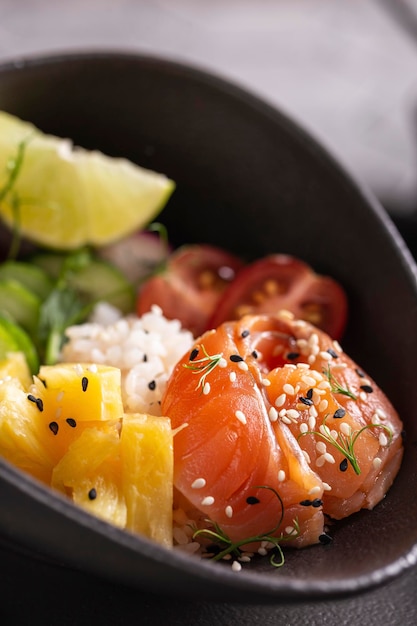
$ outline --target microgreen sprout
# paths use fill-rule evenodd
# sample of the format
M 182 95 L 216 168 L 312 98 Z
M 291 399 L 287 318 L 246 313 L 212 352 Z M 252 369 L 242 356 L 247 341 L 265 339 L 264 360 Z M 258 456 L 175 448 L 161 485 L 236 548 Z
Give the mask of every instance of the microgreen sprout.
M 392 438 L 392 432 L 390 428 L 381 424 L 373 424 L 371 423 L 357 430 L 348 429 L 344 432 L 338 431 L 336 437 L 333 432 L 326 423 L 328 416 L 327 414 L 325 417 L 320 431 L 314 431 L 310 430 L 302 433 L 298 436 L 298 440 L 305 435 L 312 434 L 318 436 L 326 442 L 333 446 L 342 453 L 351 465 L 357 475 L 359 475 L 361 471 L 354 449 L 355 444 L 358 438 L 365 430 L 375 428 L 382 428 L 387 432 L 390 442 Z
M 330 365 L 328 365 L 327 369 L 323 370 L 324 375 L 326 376 L 330 384 L 332 392 L 347 396 L 354 400 L 357 400 L 357 396 L 351 391 L 348 386 L 344 387 L 340 385 L 340 384 L 336 379 L 331 371 Z
M 205 356 L 199 359 L 194 360 L 188 364 L 184 364 L 184 368 L 191 370 L 193 374 L 200 375 L 200 379 L 196 388 L 197 391 L 200 387 L 202 391 L 203 390 L 206 380 L 207 375 L 218 365 L 223 357 L 223 353 L 213 354 L 215 355 L 209 355 L 202 343 L 200 347 Z
M 200 529 L 194 532 L 193 539 L 203 537 L 211 541 L 219 547 L 219 551 L 213 555 L 212 559 L 218 561 L 230 554 L 238 559 L 243 553 L 242 547 L 253 543 L 266 542 L 273 545 L 274 550 L 270 558 L 271 565 L 278 568 L 284 564 L 285 560 L 283 552 L 281 547 L 281 543 L 294 539 L 300 534 L 299 524 L 297 519 L 293 519 L 293 526 L 289 532 L 281 532 L 279 536 L 274 536 L 282 523 L 284 515 L 284 505 L 282 499 L 277 491 L 273 487 L 263 485 L 254 488 L 271 490 L 278 499 L 281 505 L 281 514 L 277 523 L 274 528 L 263 533 L 245 538 L 234 542 L 229 537 L 221 528 L 217 523 L 210 520 L 205 520 L 213 527 Z

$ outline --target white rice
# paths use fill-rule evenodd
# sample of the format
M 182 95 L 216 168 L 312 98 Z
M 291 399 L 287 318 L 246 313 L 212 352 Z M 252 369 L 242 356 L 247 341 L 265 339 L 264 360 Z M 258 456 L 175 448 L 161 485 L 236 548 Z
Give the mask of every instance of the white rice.
M 62 349 L 61 360 L 67 362 L 84 362 L 109 365 L 120 368 L 122 376 L 122 398 L 126 412 L 136 412 L 160 415 L 160 401 L 168 379 L 175 365 L 192 346 L 193 337 L 190 332 L 182 329 L 179 320 L 167 320 L 158 306 L 153 306 L 151 311 L 140 318 L 134 316 L 122 317 L 118 310 L 107 304 L 100 304 L 96 308 L 88 323 L 70 327 L 66 331 L 67 342 Z

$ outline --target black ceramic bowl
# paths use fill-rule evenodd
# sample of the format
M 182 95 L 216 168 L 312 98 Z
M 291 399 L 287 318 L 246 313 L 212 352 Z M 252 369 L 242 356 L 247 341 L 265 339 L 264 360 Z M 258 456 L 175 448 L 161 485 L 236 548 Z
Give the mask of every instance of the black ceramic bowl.
M 44 131 L 71 138 L 78 144 L 127 158 L 171 176 L 177 183 L 177 190 L 160 218 L 165 223 L 174 242 L 212 242 L 250 259 L 271 252 L 293 253 L 311 263 L 317 271 L 332 275 L 346 287 L 350 302 L 350 318 L 343 346 L 384 388 L 404 420 L 407 433 L 403 466 L 388 496 L 372 512 L 364 511 L 333 527 L 333 544 L 286 552 L 286 565 L 277 571 L 266 562 L 253 563 L 237 574 L 227 567 L 165 550 L 138 536 L 131 535 L 99 521 L 0 460 L 0 536 L 3 541 L 70 568 L 82 570 L 140 589 L 181 596 L 259 602 L 275 602 L 338 596 L 362 591 L 389 580 L 417 562 L 417 415 L 415 385 L 417 366 L 417 289 L 415 264 L 392 224 L 373 197 L 357 185 L 316 142 L 282 113 L 241 89 L 209 74 L 168 61 L 128 54 L 96 53 L 33 59 L 0 66 L 0 108 L 32 121 Z

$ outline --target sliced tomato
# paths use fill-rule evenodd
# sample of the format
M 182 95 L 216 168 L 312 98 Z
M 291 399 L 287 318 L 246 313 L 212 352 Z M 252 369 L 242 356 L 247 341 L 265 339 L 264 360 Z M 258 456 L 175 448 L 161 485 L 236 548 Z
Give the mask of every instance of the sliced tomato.
M 274 314 L 282 309 L 290 310 L 297 318 L 306 320 L 323 330 L 335 339 L 339 339 L 345 328 L 347 317 L 347 297 L 339 283 L 332 278 L 315 273 L 309 265 L 291 256 L 280 254 L 274 254 L 252 263 L 241 269 L 233 282 L 224 293 L 209 321 L 209 326 L 215 328 L 225 321 L 239 319 L 246 314 Z
M 170 256 L 166 269 L 162 274 L 156 275 L 144 283 L 138 294 L 137 305 L 137 314 L 142 315 L 149 310 L 153 304 L 159 305 L 168 319 L 179 319 L 183 327 L 189 329 L 196 337 L 205 331 L 208 325 L 208 321 L 212 315 L 224 291 L 234 279 L 238 270 L 243 266 L 243 262 L 237 257 L 211 245 L 200 245 L 196 244 L 181 247 Z

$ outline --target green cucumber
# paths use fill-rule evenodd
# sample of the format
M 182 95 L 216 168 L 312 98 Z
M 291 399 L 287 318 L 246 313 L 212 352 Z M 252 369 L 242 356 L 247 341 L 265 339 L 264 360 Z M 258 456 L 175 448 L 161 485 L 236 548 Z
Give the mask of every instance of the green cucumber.
M 2 279 L 0 282 L 0 314 L 23 327 L 23 329 L 30 333 L 36 332 L 38 323 L 41 300 L 38 296 L 15 280 L 11 279 Z
M 39 362 L 37 350 L 29 336 L 21 327 L 5 317 L 0 316 L 0 360 L 6 359 L 8 352 L 21 352 L 24 354 L 30 370 L 32 374 L 36 374 L 39 369 Z
M 103 301 L 108 302 L 125 314 L 133 312 L 135 302 L 135 291 L 133 286 L 119 269 L 105 261 L 92 257 L 88 260 L 65 275 L 67 284 L 77 292 L 82 300 L 87 304 Z M 56 281 L 59 277 L 67 256 L 51 253 L 42 253 L 34 256 L 31 261 Z
M 7 279 L 15 280 L 16 281 L 26 288 L 31 291 L 43 300 L 48 296 L 52 288 L 52 281 L 46 272 L 31 263 L 20 261 L 6 261 L 0 265 L 0 280 Z

